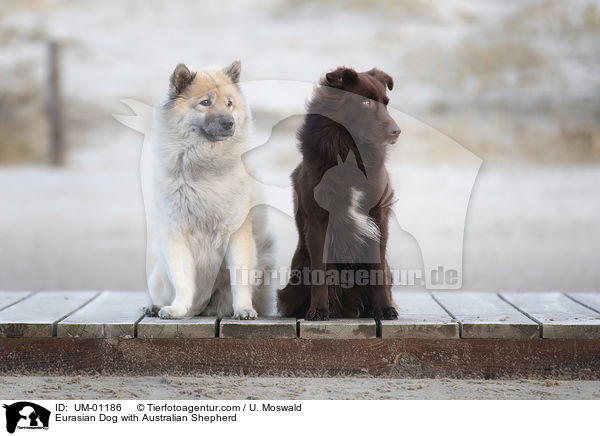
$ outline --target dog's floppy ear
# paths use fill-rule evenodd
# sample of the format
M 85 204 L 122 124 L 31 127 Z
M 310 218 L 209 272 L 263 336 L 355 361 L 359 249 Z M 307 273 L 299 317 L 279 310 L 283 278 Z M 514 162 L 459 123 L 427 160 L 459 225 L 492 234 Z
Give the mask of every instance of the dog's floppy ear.
M 170 94 L 172 98 L 180 94 L 191 84 L 195 77 L 197 73 L 192 73 L 185 64 L 181 63 L 176 66 L 176 67 L 170 78 Z
M 354 83 L 358 80 L 358 74 L 353 69 L 341 67 L 333 71 L 326 73 L 325 78 L 328 85 L 337 88 L 341 88 L 345 85 L 350 85 Z
M 239 81 L 240 76 L 241 72 L 241 63 L 238 59 L 231 64 L 223 69 L 223 71 L 226 75 L 230 77 L 231 81 L 234 83 L 238 83 Z
M 394 89 L 393 88 L 394 84 L 392 77 L 386 73 L 376 68 L 374 68 L 370 70 L 366 73 L 374 77 L 386 86 L 390 90 Z

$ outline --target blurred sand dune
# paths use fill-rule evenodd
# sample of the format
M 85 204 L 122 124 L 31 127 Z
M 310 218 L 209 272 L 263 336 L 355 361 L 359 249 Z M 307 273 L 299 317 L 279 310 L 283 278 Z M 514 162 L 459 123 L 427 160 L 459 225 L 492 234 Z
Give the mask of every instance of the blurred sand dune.
M 125 3 L 50 1 L 2 1 L 0 19 L 0 161 L 25 164 L 0 167 L 0 288 L 53 289 L 139 289 L 144 287 L 145 221 L 139 181 L 140 135 L 118 124 L 110 114 L 127 112 L 118 101 L 132 97 L 151 104 L 162 96 L 172 69 L 179 61 L 198 67 L 242 59 L 244 80 L 278 79 L 314 82 L 331 67 L 346 65 L 363 70 L 377 66 L 395 77 L 390 106 L 450 136 L 484 161 L 471 198 L 464 237 L 464 288 L 478 290 L 596 290 L 600 284 L 598 241 L 600 162 L 600 10 L 594 1 L 580 0 L 565 3 L 553 0 L 420 2 L 318 1 L 223 1 L 216 3 L 187 0 Z M 44 115 L 45 43 L 49 38 L 60 41 L 63 47 L 63 77 L 70 164 L 60 171 L 40 165 L 46 149 Z M 459 170 L 446 153 L 437 152 L 437 135 L 401 126 L 404 132 L 398 145 L 411 160 L 390 160 L 408 179 L 442 178 L 451 190 Z M 261 177 L 268 181 L 284 180 L 299 159 L 293 134 L 299 120 L 288 119 L 275 133 Z M 303 103 L 294 93 L 266 93 L 250 101 L 257 120 L 257 134 L 268 139 L 273 120 Z M 392 223 L 391 265 L 404 268 L 421 268 L 421 251 L 414 237 Z M 271 220 L 280 237 L 280 262 L 287 265 L 296 241 L 292 219 L 273 210 Z M 422 202 L 406 205 L 414 212 L 428 201 L 425 188 L 415 185 L 409 194 Z M 452 235 L 442 232 L 431 236 L 441 249 L 452 243 Z M 408 227 L 424 224 L 415 212 Z

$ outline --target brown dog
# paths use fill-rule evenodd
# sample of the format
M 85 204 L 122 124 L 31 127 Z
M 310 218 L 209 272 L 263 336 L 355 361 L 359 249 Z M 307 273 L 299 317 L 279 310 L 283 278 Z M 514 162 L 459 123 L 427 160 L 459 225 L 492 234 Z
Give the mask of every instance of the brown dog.
M 393 201 L 393 191 L 384 165 L 388 146 L 397 140 L 400 130 L 387 111 L 386 87 L 391 90 L 394 82 L 388 74 L 376 69 L 360 73 L 348 68 L 339 68 L 326 74 L 315 91 L 303 124 L 298 132 L 299 147 L 304 159 L 291 175 L 297 196 L 295 220 L 299 234 L 298 245 L 292 260 L 292 278 L 286 287 L 278 292 L 278 308 L 283 316 L 303 317 L 309 320 L 325 320 L 329 318 L 360 317 L 373 317 L 377 319 L 394 319 L 398 316 L 391 297 L 391 283 L 390 270 L 385 258 L 390 207 Z

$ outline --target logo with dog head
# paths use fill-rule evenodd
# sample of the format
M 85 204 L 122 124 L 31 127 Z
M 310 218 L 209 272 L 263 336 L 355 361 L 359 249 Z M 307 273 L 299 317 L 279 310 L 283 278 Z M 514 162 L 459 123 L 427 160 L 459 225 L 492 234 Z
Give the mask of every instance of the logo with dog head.
M 45 408 L 34 403 L 22 401 L 23 402 L 17 402 L 10 405 L 4 405 L 6 418 L 6 429 L 10 434 L 14 433 L 16 429 L 48 429 L 51 412 Z

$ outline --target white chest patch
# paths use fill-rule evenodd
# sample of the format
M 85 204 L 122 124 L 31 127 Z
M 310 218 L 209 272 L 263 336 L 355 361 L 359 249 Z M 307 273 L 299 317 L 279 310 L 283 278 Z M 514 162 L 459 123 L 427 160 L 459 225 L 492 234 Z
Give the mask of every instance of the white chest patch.
M 348 217 L 353 223 L 356 230 L 355 235 L 360 241 L 372 240 L 376 241 L 380 239 L 380 231 L 373 219 L 363 212 L 362 202 L 365 193 L 361 191 L 351 187 L 351 200 L 348 212 Z

